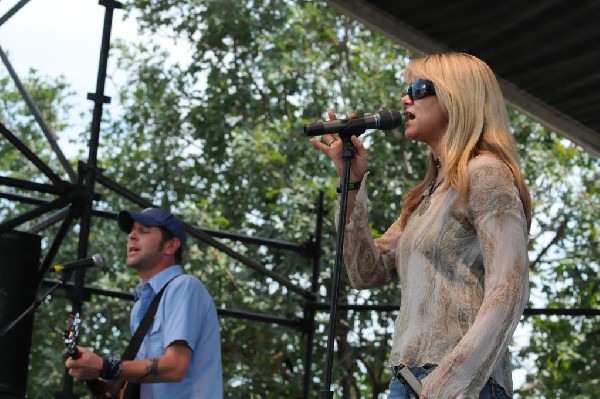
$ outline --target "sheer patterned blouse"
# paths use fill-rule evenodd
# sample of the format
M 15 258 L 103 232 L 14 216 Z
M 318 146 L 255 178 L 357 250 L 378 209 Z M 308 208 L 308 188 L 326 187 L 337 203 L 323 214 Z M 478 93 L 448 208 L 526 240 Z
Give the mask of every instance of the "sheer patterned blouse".
M 389 365 L 421 366 L 427 364 L 438 364 L 437 368 L 423 381 L 423 394 L 429 398 L 475 398 L 491 376 L 511 395 L 513 390 L 508 345 L 528 300 L 527 223 L 522 204 L 510 170 L 503 162 L 489 155 L 480 155 L 469 162 L 469 196 L 465 215 L 459 218 L 451 208 L 457 193 L 452 189 L 435 191 L 430 198 L 425 198 L 409 219 L 402 232 L 398 220 L 378 239 L 373 239 L 368 223 L 368 201 L 366 183 L 360 188 L 349 223 L 345 227 L 344 258 L 352 286 L 358 290 L 381 286 L 399 278 L 401 293 L 401 306 L 396 321 Z

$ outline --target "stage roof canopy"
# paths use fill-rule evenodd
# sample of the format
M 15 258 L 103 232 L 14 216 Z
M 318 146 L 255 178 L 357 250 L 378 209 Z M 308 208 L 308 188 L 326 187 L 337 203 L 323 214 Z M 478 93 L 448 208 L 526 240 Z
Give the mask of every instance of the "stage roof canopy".
M 547 127 L 577 143 L 594 155 L 600 155 L 600 0 L 549 0 L 527 1 L 508 0 L 504 1 L 474 0 L 328 0 L 329 4 L 349 16 L 384 34 L 403 46 L 419 54 L 454 51 L 470 53 L 484 60 L 495 72 L 499 80 L 505 97 L 509 104 L 534 118 Z

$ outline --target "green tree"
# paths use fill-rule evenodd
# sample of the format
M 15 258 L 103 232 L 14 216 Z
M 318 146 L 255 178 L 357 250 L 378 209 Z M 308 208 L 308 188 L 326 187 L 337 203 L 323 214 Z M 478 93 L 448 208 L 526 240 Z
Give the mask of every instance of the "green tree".
M 318 3 L 270 2 L 248 4 L 228 1 L 202 4 L 181 2 L 177 8 L 158 2 L 140 2 L 142 27 L 149 33 L 165 30 L 163 23 L 167 20 L 175 39 L 193 39 L 190 66 L 170 65 L 168 54 L 154 46 L 122 47 L 121 69 L 132 72 L 122 98 L 129 106 L 125 117 L 105 134 L 107 151 L 114 150 L 105 173 L 118 176 L 134 173 L 140 190 L 152 198 L 165 198 L 188 219 L 197 219 L 202 226 L 240 231 L 263 237 L 279 238 L 294 242 L 304 242 L 314 230 L 313 208 L 319 191 L 326 190 L 325 208 L 334 209 L 336 179 L 328 161 L 315 152 L 302 134 L 302 126 L 332 107 L 343 113 L 367 111 L 383 107 L 398 107 L 401 93 L 395 83 L 401 76 L 406 54 L 390 42 Z M 301 394 L 303 342 L 296 331 L 282 335 L 279 328 L 264 329 L 236 320 L 223 319 L 227 336 L 223 338 L 225 352 L 234 354 L 233 363 L 225 367 L 233 396 L 246 392 L 269 396 Z M 388 377 L 385 372 L 389 317 L 381 327 L 379 318 L 358 312 L 341 314 L 338 358 L 343 365 L 333 378 L 346 397 L 361 396 L 366 392 L 375 397 L 386 388 Z M 257 274 L 230 263 L 225 264 L 236 285 L 225 278 L 208 277 L 207 283 L 226 307 L 301 316 L 304 302 Z M 393 157 L 409 158 L 414 154 L 412 168 L 408 176 L 402 170 L 405 163 L 384 166 L 384 158 L 375 160 L 371 179 L 375 185 L 394 180 L 394 190 L 377 192 L 375 196 L 392 205 L 377 212 L 390 223 L 399 210 L 400 191 L 413 183 L 424 163 L 421 150 L 396 133 L 388 141 L 379 132 L 364 136 L 376 152 L 380 148 Z M 304 260 L 260 249 L 239 248 L 281 274 L 290 277 L 306 288 L 310 287 L 310 265 Z M 381 331 L 374 339 L 383 341 L 377 355 L 367 354 L 344 326 L 361 325 Z M 326 223 L 322 287 L 329 287 L 335 234 L 331 212 Z M 296 372 L 295 381 L 280 381 L 280 353 L 292 353 Z M 323 354 L 329 315 L 320 312 L 316 354 Z M 343 280 L 341 301 L 364 302 L 364 294 L 353 292 Z M 325 355 L 315 357 L 314 390 L 321 387 Z M 204 254 L 192 263 L 200 270 L 210 266 L 214 260 Z M 165 185 L 158 188 L 138 171 L 153 168 L 152 182 Z M 361 367 L 377 380 L 373 384 L 362 377 Z M 395 298 L 396 290 L 388 287 L 389 298 Z M 355 353 L 365 353 L 359 365 Z M 361 345 L 373 345 L 360 336 Z M 258 341 L 261 346 L 240 344 Z M 119 156 L 124 150 L 131 155 L 126 158 Z M 155 105 L 148 105 L 148 99 L 156 99 Z M 370 51 L 362 50 L 368 40 Z M 378 225 L 380 235 L 386 226 Z M 151 145 L 146 137 L 154 137 Z
M 599 282 L 600 237 L 598 233 L 598 220 L 600 216 L 599 175 L 600 160 L 573 145 L 564 139 L 517 113 L 513 113 L 513 124 L 519 127 L 516 133 L 525 167 L 525 174 L 534 199 L 535 218 L 531 238 L 531 265 L 533 288 L 542 307 L 557 309 L 597 309 L 600 297 Z M 600 349 L 597 344 L 600 331 L 599 318 L 590 316 L 576 317 L 541 316 L 531 317 L 532 334 L 528 346 L 521 349 L 521 356 L 534 360 L 537 371 L 527 376 L 527 382 L 520 393 L 522 397 L 534 397 L 561 398 L 565 397 L 592 398 L 598 395 Z
M 306 244 L 315 230 L 315 204 L 320 191 L 324 191 L 325 220 L 319 294 L 320 301 L 329 302 L 335 243 L 334 215 L 337 179 L 329 161 L 311 147 L 301 129 L 331 107 L 341 114 L 369 112 L 381 108 L 401 108 L 403 68 L 410 54 L 387 39 L 317 1 L 179 1 L 133 0 L 128 3 L 146 36 L 164 35 L 190 44 L 190 62 L 174 63 L 167 50 L 154 44 L 118 43 L 111 53 L 127 76 L 117 99 L 121 111 L 106 115 L 102 128 L 99 164 L 104 175 L 159 206 L 168 207 L 189 223 L 208 228 Z M 598 160 L 519 113 L 511 111 L 511 120 L 535 203 L 531 245 L 532 273 L 536 307 L 598 307 Z M 260 313 L 299 321 L 297 328 L 222 316 L 222 342 L 226 395 L 238 398 L 301 397 L 306 325 L 302 323 L 307 301 L 275 281 L 260 274 L 198 240 L 191 240 L 184 268 L 204 281 L 219 308 Z M 535 366 L 520 394 L 524 397 L 592 397 L 598 373 L 597 318 L 530 317 L 532 332 L 529 345 L 521 350 L 520 359 L 531 358 Z M 383 397 L 390 377 L 386 367 L 395 312 L 339 311 L 333 380 L 337 398 Z M 371 225 L 374 235 L 381 235 L 399 213 L 403 193 L 423 175 L 427 149 L 403 139 L 400 131 L 370 132 L 362 136 L 370 150 Z M 42 398 L 62 388 L 62 349 L 59 333 L 71 307 L 61 291 L 37 311 L 28 395 Z M 84 331 L 82 343 L 105 353 L 120 353 L 128 339 L 128 302 L 93 295 L 83 308 Z M 137 279 L 123 264 L 123 237 L 112 220 L 95 219 L 92 227 L 90 252 L 105 253 L 109 268 L 86 276 L 86 284 L 127 291 Z M 311 264 L 306 257 L 266 247 L 225 240 L 226 244 L 307 290 L 311 288 Z M 3 120 L 56 170 L 60 169 L 8 81 L 3 79 Z M 58 132 L 68 92 L 63 82 L 42 79 L 34 73 L 29 87 L 36 101 Z M 349 287 L 343 271 L 339 301 L 365 305 L 398 303 L 399 288 L 394 284 L 375 290 L 357 292 Z M 311 398 L 322 389 L 329 313 L 317 312 Z M 0 145 L 1 162 L 7 176 L 43 179 L 3 141 Z M 97 184 L 101 198 L 94 207 L 109 211 L 133 207 L 132 203 Z M 0 202 L 0 214 L 5 218 L 16 210 L 31 206 Z M 76 225 L 65 245 L 64 259 L 76 252 Z M 51 238 L 57 227 L 50 227 L 43 235 Z M 85 146 L 89 133 L 82 132 L 81 143 Z M 85 393 L 81 384 L 76 384 L 77 393 Z

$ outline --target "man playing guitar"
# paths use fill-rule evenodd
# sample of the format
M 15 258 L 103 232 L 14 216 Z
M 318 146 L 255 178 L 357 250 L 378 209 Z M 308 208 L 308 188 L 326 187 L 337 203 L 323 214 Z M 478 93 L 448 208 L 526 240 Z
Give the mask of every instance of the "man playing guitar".
M 219 325 L 215 306 L 211 297 L 201 282 L 193 276 L 183 274 L 181 266 L 182 252 L 186 242 L 186 236 L 184 224 L 169 212 L 155 208 L 148 208 L 141 212 L 123 211 L 118 214 L 119 228 L 128 234 L 126 264 L 140 274 L 141 282 L 135 289 L 136 302 L 131 312 L 130 323 L 132 332 L 137 329 L 156 296 L 158 308 L 133 360 L 125 360 L 111 356 L 103 358 L 85 348 L 77 347 L 78 356 L 69 357 L 65 363 L 70 375 L 81 380 L 100 380 L 107 382 L 105 390 L 111 395 L 117 395 L 123 382 L 128 382 L 128 390 L 135 384 L 139 384 L 139 398 L 222 398 L 222 374 Z

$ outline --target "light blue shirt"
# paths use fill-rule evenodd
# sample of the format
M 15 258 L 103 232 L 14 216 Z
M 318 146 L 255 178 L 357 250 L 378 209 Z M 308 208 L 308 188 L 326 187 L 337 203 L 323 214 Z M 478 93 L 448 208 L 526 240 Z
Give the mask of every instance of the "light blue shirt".
M 167 347 L 175 341 L 185 341 L 192 350 L 190 364 L 184 380 L 177 383 L 154 383 L 141 385 L 141 399 L 185 398 L 204 399 L 218 399 L 223 398 L 221 353 L 219 323 L 214 303 L 210 295 L 202 283 L 194 277 L 183 273 L 180 265 L 174 265 L 161 272 L 146 283 L 138 285 L 135 289 L 136 302 L 131 312 L 130 325 L 133 334 L 155 295 L 170 281 L 162 297 L 152 324 L 139 349 L 136 360 L 155 358 L 163 355 Z

